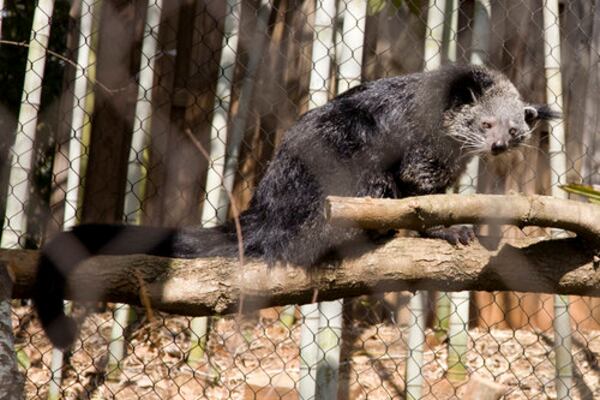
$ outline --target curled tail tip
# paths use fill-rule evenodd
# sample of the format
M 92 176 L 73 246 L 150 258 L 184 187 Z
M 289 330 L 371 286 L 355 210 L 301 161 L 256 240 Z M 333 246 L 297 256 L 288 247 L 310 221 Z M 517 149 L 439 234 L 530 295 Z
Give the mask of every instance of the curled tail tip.
M 63 314 L 55 319 L 49 324 L 44 326 L 45 331 L 52 344 L 57 348 L 64 350 L 70 347 L 74 342 L 77 336 L 78 328 L 74 319 Z

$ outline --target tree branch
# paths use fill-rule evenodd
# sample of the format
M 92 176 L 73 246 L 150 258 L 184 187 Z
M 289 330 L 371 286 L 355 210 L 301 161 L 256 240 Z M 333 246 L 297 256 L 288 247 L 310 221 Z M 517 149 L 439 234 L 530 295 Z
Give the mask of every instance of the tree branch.
M 337 265 L 325 264 L 310 270 L 294 267 L 269 267 L 259 260 L 249 259 L 242 270 L 236 257 L 208 257 L 191 260 L 173 259 L 140 255 L 95 257 L 85 262 L 68 281 L 68 298 L 72 299 L 140 304 L 140 281 L 144 282 L 144 292 L 154 309 L 175 313 L 196 316 L 235 312 L 243 294 L 244 311 L 276 305 L 309 303 L 318 290 L 318 301 L 368 294 L 377 292 L 421 289 L 450 291 L 473 290 L 507 290 L 600 296 L 600 271 L 592 264 L 593 254 L 576 238 L 554 240 L 524 239 L 502 244 L 495 250 L 489 250 L 477 243 L 464 247 L 454 247 L 441 240 L 416 238 L 395 238 L 379 246 L 366 249 L 364 254 L 349 255 Z M 20 250 L 1 250 L 0 260 L 10 267 L 15 277 L 14 298 L 30 297 L 37 258 L 37 252 Z
M 368 229 L 409 229 L 422 231 L 427 228 L 440 225 L 469 224 L 512 224 L 520 227 L 527 226 L 550 227 L 572 231 L 596 246 L 600 246 L 600 209 L 599 205 L 536 195 L 459 195 L 447 194 L 445 195 L 433 195 L 396 199 L 348 198 L 331 196 L 326 199 L 325 212 L 330 223 L 349 226 L 358 226 Z
M 133 304 L 150 303 L 154 309 L 195 316 L 235 312 L 242 297 L 245 310 L 285 304 L 301 304 L 313 301 L 316 292 L 320 301 L 387 291 L 412 290 L 438 290 L 447 291 L 480 290 L 486 291 L 507 290 L 600 296 L 600 272 L 595 262 L 595 253 L 588 244 L 576 238 L 555 240 L 525 239 L 502 243 L 497 249 L 488 249 L 478 242 L 466 247 L 454 247 L 443 241 L 418 238 L 396 238 L 380 245 L 366 244 L 359 249 L 352 245 L 341 260 L 307 269 L 289 266 L 270 267 L 259 260 L 251 259 L 241 268 L 237 257 L 205 257 L 192 260 L 172 259 L 140 255 L 112 257 L 96 257 L 86 261 L 68 280 L 67 298 L 94 301 L 100 300 Z M 434 195 L 396 200 L 328 197 L 326 213 L 331 222 L 374 229 L 403 228 L 421 230 L 431 226 L 464 223 L 511 223 L 519 226 L 532 225 L 560 228 L 575 232 L 598 244 L 600 236 L 600 206 L 540 196 Z M 0 263 L 6 262 L 15 277 L 14 297 L 30 297 L 38 257 L 35 251 L 1 250 Z

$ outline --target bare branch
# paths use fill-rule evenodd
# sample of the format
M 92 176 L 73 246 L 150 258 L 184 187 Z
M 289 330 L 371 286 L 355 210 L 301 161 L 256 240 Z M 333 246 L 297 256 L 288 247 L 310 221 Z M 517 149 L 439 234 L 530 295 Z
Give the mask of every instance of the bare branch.
M 454 247 L 441 240 L 416 238 L 396 238 L 376 247 L 365 249 L 365 253 L 347 257 L 336 265 L 326 264 L 310 269 L 280 266 L 270 268 L 259 260 L 249 258 L 242 269 L 236 257 L 207 257 L 190 260 L 174 259 L 139 255 L 95 257 L 87 261 L 68 280 L 68 298 L 82 300 L 100 300 L 95 295 L 100 292 L 104 301 L 140 304 L 140 276 L 153 309 L 194 316 L 236 312 L 242 295 L 246 312 L 259 307 L 313 302 L 313 293 L 318 292 L 318 301 L 328 300 L 378 292 L 421 289 L 450 291 L 473 290 L 507 290 L 600 296 L 600 271 L 592 264 L 593 254 L 576 238 L 554 240 L 524 239 L 502 244 L 495 250 L 488 250 L 479 243 L 464 247 Z M 35 251 L 15 250 L 1 250 L 0 262 L 6 262 L 15 274 L 14 298 L 30 297 L 38 255 Z
M 331 196 L 327 198 L 325 212 L 330 222 L 336 224 L 358 226 L 369 229 L 411 229 L 421 231 L 433 226 L 472 223 L 512 224 L 520 227 L 529 226 L 551 227 L 574 232 L 595 245 L 600 245 L 600 206 L 593 204 L 536 195 L 458 195 L 448 194 L 423 196 L 400 199 L 346 198 Z

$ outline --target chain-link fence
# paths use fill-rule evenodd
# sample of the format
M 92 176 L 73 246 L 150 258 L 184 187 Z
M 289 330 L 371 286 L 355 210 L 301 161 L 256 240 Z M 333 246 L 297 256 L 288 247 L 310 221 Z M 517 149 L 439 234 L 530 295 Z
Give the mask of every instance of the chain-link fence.
M 596 1 L 346 0 L 219 0 L 137 1 L 93 0 L 24 2 L 4 0 L 1 15 L 0 74 L 3 90 L 0 114 L 0 209 L 4 216 L 1 249 L 38 248 L 47 238 L 80 222 L 127 223 L 157 226 L 218 225 L 245 208 L 285 132 L 300 115 L 362 81 L 432 69 L 451 62 L 486 64 L 505 73 L 530 103 L 548 103 L 563 114 L 560 120 L 536 129 L 529 144 L 499 161 L 481 160 L 471 163 L 456 190 L 460 192 L 502 193 L 513 192 L 568 196 L 557 186 L 568 182 L 598 184 L 600 80 L 600 9 Z M 269 308 L 258 311 L 203 318 L 177 316 L 121 304 L 74 303 L 72 313 L 83 325 L 74 347 L 66 353 L 53 350 L 27 300 L 12 300 L 14 344 L 27 398 L 207 398 L 266 399 L 357 398 L 497 399 L 600 398 L 600 299 L 591 297 L 509 292 L 416 293 L 401 292 L 375 294 L 332 303 Z M 517 239 L 551 235 L 540 228 L 480 227 L 480 235 Z

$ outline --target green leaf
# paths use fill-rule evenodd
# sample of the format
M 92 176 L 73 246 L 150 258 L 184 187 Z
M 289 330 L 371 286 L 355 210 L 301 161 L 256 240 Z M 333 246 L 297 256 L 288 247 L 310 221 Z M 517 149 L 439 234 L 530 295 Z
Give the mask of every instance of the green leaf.
M 31 363 L 30 359 L 25 350 L 23 346 L 16 348 L 16 356 L 18 364 L 21 367 L 25 370 L 29 369 L 31 365 Z
M 570 193 L 580 195 L 585 197 L 589 199 L 591 203 L 596 203 L 596 204 L 600 203 L 600 191 L 599 191 L 588 185 L 574 184 L 570 184 L 568 185 L 560 185 L 560 188 Z

